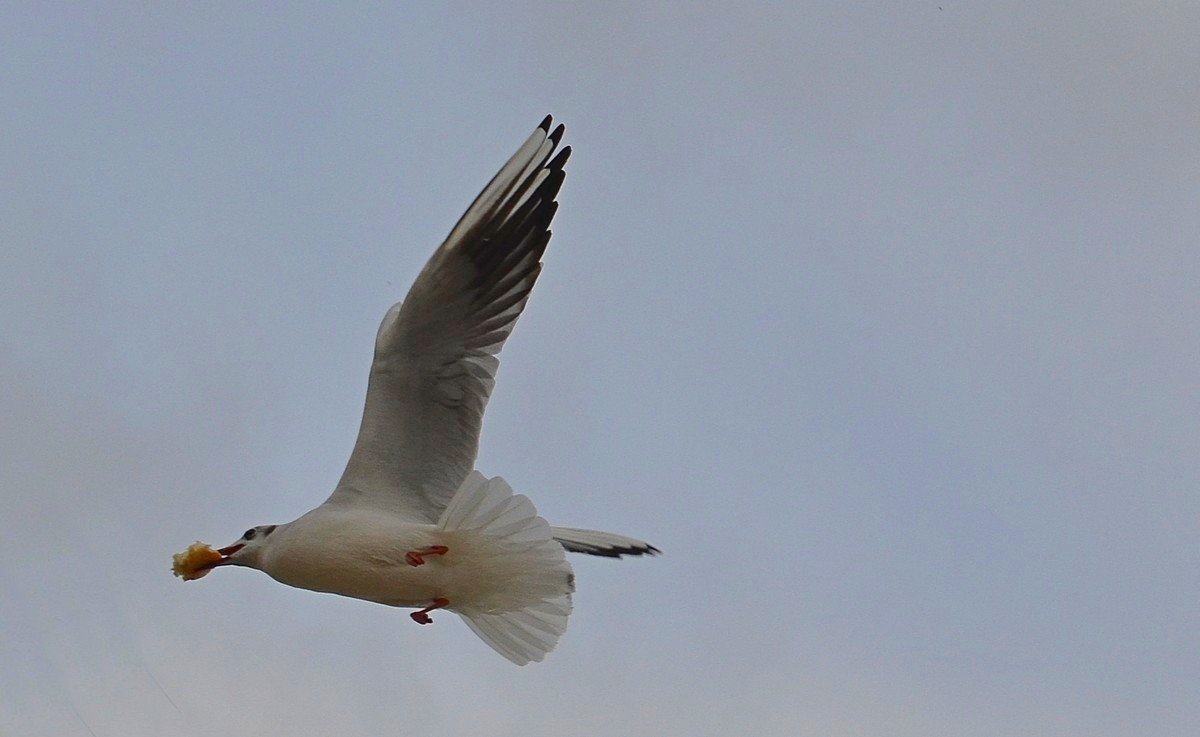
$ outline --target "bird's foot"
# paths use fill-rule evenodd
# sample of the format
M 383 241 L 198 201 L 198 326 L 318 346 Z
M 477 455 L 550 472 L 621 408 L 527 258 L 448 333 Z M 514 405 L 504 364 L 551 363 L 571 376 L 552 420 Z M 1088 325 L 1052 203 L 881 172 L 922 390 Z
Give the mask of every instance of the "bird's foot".
M 450 603 L 448 599 L 444 597 L 439 597 L 434 599 L 430 606 L 410 614 L 411 618 L 419 624 L 431 624 L 432 620 L 428 613 L 433 610 L 446 607 Z
M 417 567 L 426 564 L 424 556 L 435 555 L 443 555 L 449 552 L 449 548 L 442 545 L 434 545 L 420 550 L 406 552 L 405 559 L 410 566 Z

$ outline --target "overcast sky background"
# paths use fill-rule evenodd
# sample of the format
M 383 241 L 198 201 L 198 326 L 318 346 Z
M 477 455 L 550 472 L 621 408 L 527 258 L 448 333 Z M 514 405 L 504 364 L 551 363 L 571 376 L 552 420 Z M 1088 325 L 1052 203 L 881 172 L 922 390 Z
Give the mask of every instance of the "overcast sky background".
M 936 1 L 696 7 L 685 3 L 462 5 L 430 9 L 306 4 L 4 4 L 0 26 L 0 736 L 469 735 L 1195 735 L 1200 727 L 1200 248 L 1200 5 L 1190 2 L 968 3 Z M 249 526 L 290 520 L 326 498 L 340 474 L 357 430 L 375 328 L 471 199 L 547 112 L 564 122 L 574 152 L 542 278 L 507 349 L 484 429 L 479 469 L 504 476 L 552 521 L 641 535 L 666 551 L 662 558 L 616 562 L 573 557 L 580 586 L 569 632 L 546 662 L 517 670 L 449 615 L 419 628 L 400 610 L 286 588 L 251 570 L 225 570 L 186 586 L 169 575 L 169 555 L 197 539 L 227 545 Z

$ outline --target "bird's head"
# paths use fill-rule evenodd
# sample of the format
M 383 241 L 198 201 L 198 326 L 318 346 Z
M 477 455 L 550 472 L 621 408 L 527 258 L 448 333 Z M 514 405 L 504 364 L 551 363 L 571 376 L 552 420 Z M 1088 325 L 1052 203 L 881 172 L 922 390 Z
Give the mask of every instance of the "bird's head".
M 249 529 L 235 542 L 216 551 L 222 555 L 221 559 L 212 563 L 210 567 L 230 565 L 261 568 L 261 561 L 263 553 L 269 544 L 271 534 L 277 529 L 278 525 L 261 525 Z

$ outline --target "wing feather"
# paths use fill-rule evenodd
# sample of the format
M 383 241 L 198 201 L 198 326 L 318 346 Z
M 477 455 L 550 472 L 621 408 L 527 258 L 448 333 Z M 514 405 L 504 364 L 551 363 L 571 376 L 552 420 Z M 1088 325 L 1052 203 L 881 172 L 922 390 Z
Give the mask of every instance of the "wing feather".
M 473 468 L 483 412 L 493 387 L 499 363 L 497 356 L 521 313 L 541 270 L 541 260 L 550 238 L 549 226 L 558 207 L 555 199 L 563 183 L 569 146 L 553 155 L 565 132 L 562 124 L 551 131 L 549 115 L 476 198 L 422 270 L 404 300 L 390 308 L 379 327 L 360 432 L 342 478 L 327 504 L 370 504 L 382 509 L 435 523 L 457 489 Z

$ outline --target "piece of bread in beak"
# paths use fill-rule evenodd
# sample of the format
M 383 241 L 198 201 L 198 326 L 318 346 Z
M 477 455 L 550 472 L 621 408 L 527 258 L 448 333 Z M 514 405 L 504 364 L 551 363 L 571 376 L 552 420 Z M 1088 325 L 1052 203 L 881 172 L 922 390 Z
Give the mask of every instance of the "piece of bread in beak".
M 222 556 L 219 552 L 207 544 L 197 541 L 191 545 L 184 551 L 173 556 L 172 573 L 186 581 L 198 579 L 209 573 L 212 569 L 212 564 L 221 560 Z

